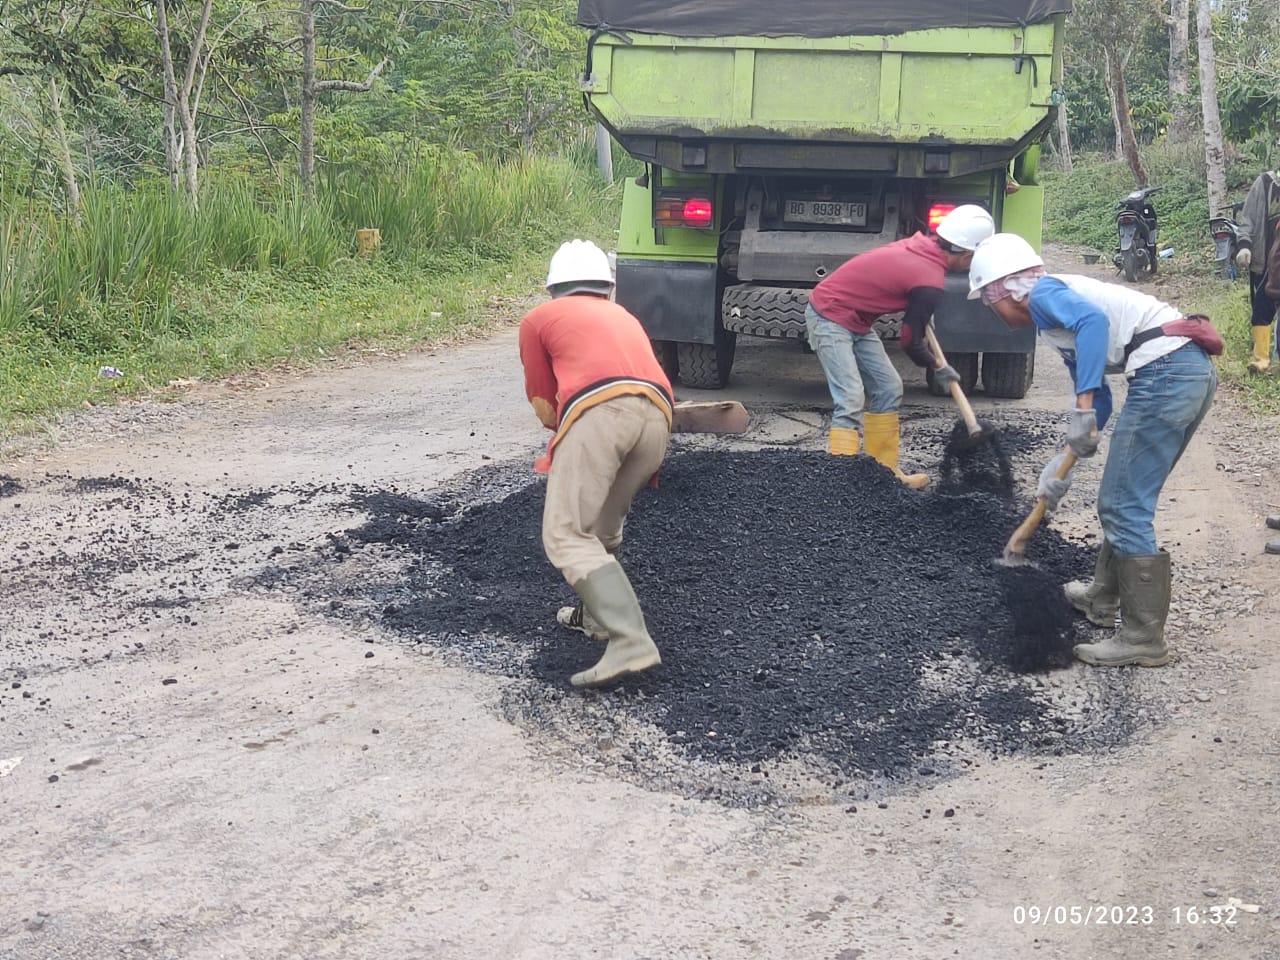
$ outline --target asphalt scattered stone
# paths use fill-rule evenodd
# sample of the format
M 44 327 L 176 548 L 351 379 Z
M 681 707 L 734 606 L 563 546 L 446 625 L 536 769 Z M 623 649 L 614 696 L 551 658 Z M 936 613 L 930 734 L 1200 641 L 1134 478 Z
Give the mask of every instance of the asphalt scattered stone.
M 1061 580 L 1036 567 L 1028 565 L 1019 567 L 996 566 L 1006 606 L 1010 613 L 1017 642 L 1010 647 L 1009 666 L 1017 672 L 1032 672 L 1069 666 L 1073 662 L 1074 628 L 1073 609 L 1063 593 Z
M 916 779 L 923 765 L 942 778 L 1005 751 L 1050 754 L 1111 747 L 1163 713 L 1127 670 L 1015 674 L 1028 642 L 994 558 L 1029 506 L 990 488 L 979 472 L 934 493 L 909 492 L 866 458 L 833 458 L 788 444 L 749 454 L 695 437 L 676 437 L 660 490 L 641 493 L 629 522 L 623 555 L 665 659 L 662 667 L 611 690 L 585 694 L 568 687 L 567 676 L 599 656 L 600 645 L 556 625 L 555 610 L 574 596 L 544 557 L 539 538 L 543 491 L 524 460 L 492 465 L 426 490 L 344 483 L 276 485 L 266 489 L 206 490 L 144 478 L 45 476 L 23 483 L 23 493 L 63 495 L 59 534 L 29 545 L 23 540 L 0 571 L 19 617 L 0 637 L 0 649 L 15 654 L 60 639 L 66 664 L 112 658 L 123 631 L 151 630 L 161 644 L 181 637 L 223 592 L 266 594 L 353 626 L 353 642 L 418 644 L 443 661 L 506 676 L 496 707 L 530 734 L 578 747 L 582 762 L 645 786 L 742 805 L 830 800 L 874 811 L 881 780 Z M 1186 638 L 1256 604 L 1261 594 L 1230 583 L 1218 571 L 1183 580 L 1171 617 Z M 1061 434 L 1058 425 L 1003 411 L 1001 440 L 1022 478 L 1032 477 Z M 1044 526 L 1028 550 L 1054 584 L 1089 572 L 1093 554 Z M 943 458 L 954 417 L 914 418 L 904 429 L 904 466 L 929 466 Z M 69 605 L 52 621 L 22 614 L 53 582 Z M 6 676 L 0 705 L 38 712 L 55 706 L 9 686 L 20 674 Z
M 747 765 L 752 771 L 784 758 L 803 756 L 828 771 L 867 778 L 914 776 L 921 768 L 947 773 L 968 747 L 996 753 L 1081 749 L 1122 738 L 1131 727 L 1120 714 L 1063 713 L 1055 708 L 1039 683 L 1014 671 L 1061 665 L 1075 635 L 1071 619 L 1044 605 L 1044 589 L 1091 570 L 1093 553 L 1043 526 L 1032 541 L 1040 570 L 1006 571 L 994 562 L 1025 509 L 1003 497 L 969 491 L 955 497 L 910 491 L 872 460 L 793 450 L 680 453 L 667 460 L 658 491 L 642 491 L 628 520 L 621 556 L 664 657 L 662 666 L 601 695 L 569 692 L 567 677 L 599 657 L 601 646 L 555 625 L 555 611 L 574 597 L 542 553 L 540 527 L 544 488 L 529 480 L 502 497 L 432 514 L 391 499 L 361 498 L 369 520 L 347 534 L 355 547 L 397 548 L 399 582 L 363 582 L 371 613 L 384 627 L 410 640 L 449 649 L 486 670 L 533 681 L 516 706 L 556 727 L 574 702 L 599 702 L 659 731 L 667 746 L 689 758 Z M 1023 588 L 1034 618 L 1019 608 Z
M 940 492 L 947 494 L 972 491 L 992 493 L 1006 499 L 1012 498 L 1014 493 L 1014 475 L 1010 456 L 1005 450 L 1005 445 L 1010 441 L 988 421 L 982 421 L 993 430 L 983 441 L 976 443 L 971 442 L 965 425 L 962 421 L 956 423 L 946 443 L 939 470 L 941 478 Z

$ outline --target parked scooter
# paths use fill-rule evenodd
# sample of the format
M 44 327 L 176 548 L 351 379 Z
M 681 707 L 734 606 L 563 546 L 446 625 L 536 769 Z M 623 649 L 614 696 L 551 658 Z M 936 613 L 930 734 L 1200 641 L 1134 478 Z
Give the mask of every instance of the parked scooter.
M 1235 257 L 1239 250 L 1240 232 L 1238 217 L 1243 205 L 1243 201 L 1238 201 L 1232 204 L 1231 217 L 1215 217 L 1210 219 L 1209 227 L 1215 243 L 1215 257 L 1220 277 L 1233 281 L 1237 276 Z
M 1116 220 L 1119 239 L 1119 249 L 1114 258 L 1115 267 L 1123 273 L 1127 281 L 1136 282 L 1140 276 L 1153 276 L 1156 272 L 1158 229 L 1157 215 L 1150 198 L 1161 187 L 1147 187 L 1132 192 L 1116 204 Z

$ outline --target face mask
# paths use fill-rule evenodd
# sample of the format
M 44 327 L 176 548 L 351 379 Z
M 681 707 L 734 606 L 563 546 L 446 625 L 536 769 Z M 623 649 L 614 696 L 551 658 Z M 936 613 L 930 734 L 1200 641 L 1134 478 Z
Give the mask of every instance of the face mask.
M 984 303 L 990 306 L 1009 296 L 1018 302 L 1025 300 L 1044 273 L 1043 268 L 1033 267 L 993 282 L 982 288 L 981 297 Z

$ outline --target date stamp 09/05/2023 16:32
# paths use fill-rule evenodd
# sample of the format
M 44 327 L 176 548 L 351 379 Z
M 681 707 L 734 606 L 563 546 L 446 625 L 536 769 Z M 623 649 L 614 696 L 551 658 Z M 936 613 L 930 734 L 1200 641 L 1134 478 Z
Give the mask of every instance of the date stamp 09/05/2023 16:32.
M 1151 905 L 1065 904 L 1018 904 L 1012 908 L 1012 919 L 1016 926 L 1109 926 L 1148 927 L 1167 924 L 1176 927 L 1232 927 L 1239 923 L 1243 916 L 1257 910 L 1256 906 L 1232 900 L 1226 903 L 1205 905 L 1178 905 L 1162 908 Z

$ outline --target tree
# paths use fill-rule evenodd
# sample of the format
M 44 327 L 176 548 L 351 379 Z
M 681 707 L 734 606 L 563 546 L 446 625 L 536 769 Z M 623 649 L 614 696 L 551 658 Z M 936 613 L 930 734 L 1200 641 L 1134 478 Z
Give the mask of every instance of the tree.
M 1126 68 L 1153 16 L 1154 8 L 1150 0 L 1084 0 L 1075 8 L 1074 19 L 1078 36 L 1096 48 L 1104 67 L 1104 76 L 1115 132 L 1116 153 L 1127 161 L 1138 187 L 1145 185 L 1147 178 L 1133 126 L 1126 74 Z
M 1168 140 L 1177 144 L 1190 141 L 1194 124 L 1193 102 L 1191 98 L 1189 40 L 1189 30 L 1190 0 L 1170 0 L 1170 14 L 1168 20 L 1169 44 L 1168 77 L 1172 114 L 1168 130 Z
M 1217 94 L 1216 60 L 1214 46 L 1211 0 L 1197 0 L 1197 38 L 1206 165 L 1208 172 L 1208 192 L 1210 216 L 1220 216 L 1226 204 L 1226 172 L 1225 155 Z
M 80 188 L 66 121 L 65 92 L 74 99 L 83 100 L 95 89 L 102 74 L 102 52 L 97 33 L 92 0 L 0 0 L 0 75 L 19 85 L 16 108 L 5 120 L 5 127 L 21 123 L 35 135 L 33 166 L 39 168 L 45 139 L 52 140 L 55 170 L 62 185 L 68 211 L 75 217 L 79 216 Z M 28 103 L 44 105 L 46 117 L 24 107 Z
M 1068 107 L 1065 100 L 1057 106 L 1057 115 L 1056 119 L 1058 138 L 1058 152 L 1063 172 L 1070 174 L 1073 170 L 1073 163 L 1068 118 Z
M 300 0 L 300 15 L 302 58 L 302 71 L 300 97 L 300 178 L 303 191 L 309 194 L 314 191 L 315 169 L 315 153 L 314 149 L 316 105 L 319 94 L 326 91 L 367 92 L 373 89 L 375 83 L 391 60 L 385 53 L 369 71 L 364 81 L 341 79 L 317 79 L 316 60 L 316 5 L 340 15 L 369 13 L 371 8 L 349 6 L 336 0 Z M 385 49 L 397 44 L 395 36 L 403 26 L 407 15 L 402 9 L 398 14 L 390 37 L 379 38 L 374 44 Z
M 573 27 L 576 5 L 569 0 L 470 0 L 466 3 L 434 3 L 438 20 L 418 30 L 397 70 L 417 88 L 404 127 L 431 127 L 425 135 L 437 140 L 462 139 L 474 149 L 489 153 L 502 153 L 537 143 L 559 145 L 585 133 L 588 123 L 575 80 L 581 65 L 585 36 Z
M 63 114 L 63 109 L 56 76 L 51 74 L 48 79 L 49 108 L 58 152 L 58 159 L 67 196 L 67 204 L 73 218 L 79 219 L 80 193 Z

